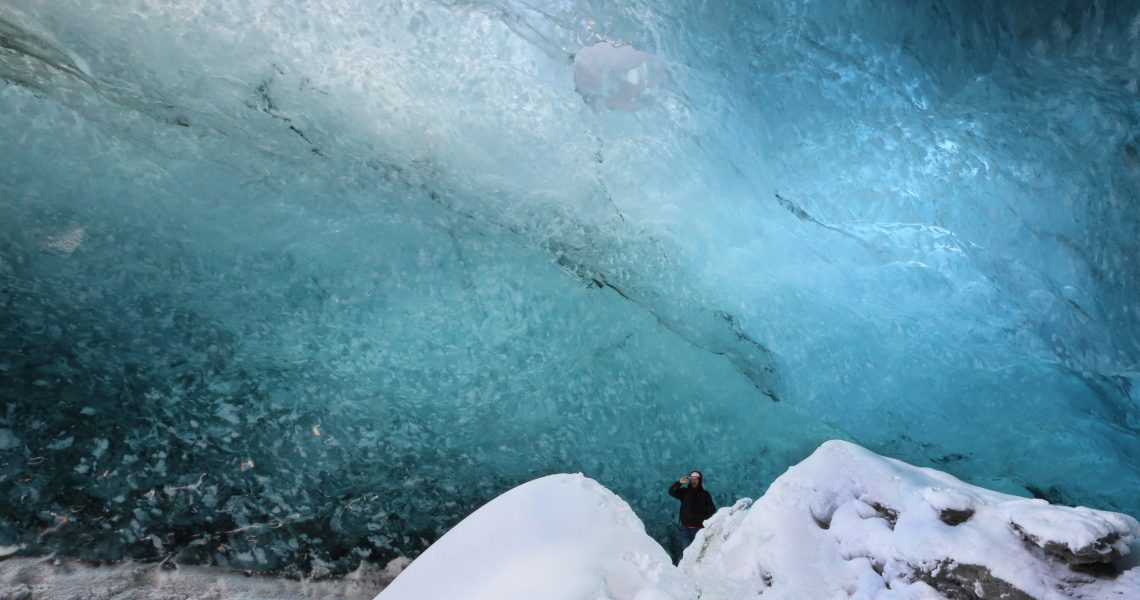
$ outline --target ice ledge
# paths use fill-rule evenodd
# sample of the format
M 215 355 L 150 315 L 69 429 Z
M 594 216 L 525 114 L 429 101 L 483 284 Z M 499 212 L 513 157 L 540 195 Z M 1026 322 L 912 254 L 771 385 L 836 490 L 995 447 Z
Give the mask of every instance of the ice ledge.
M 476 511 L 414 561 L 376 600 L 440 598 L 661 600 L 668 599 L 736 600 L 746 598 L 1035 598 L 1140 598 L 1140 523 L 1127 515 L 1054 505 L 977 488 L 939 471 L 914 467 L 842 441 L 831 441 L 777 479 L 757 502 L 745 498 L 715 514 L 676 569 L 623 500 L 582 475 L 553 475 L 518 486 Z

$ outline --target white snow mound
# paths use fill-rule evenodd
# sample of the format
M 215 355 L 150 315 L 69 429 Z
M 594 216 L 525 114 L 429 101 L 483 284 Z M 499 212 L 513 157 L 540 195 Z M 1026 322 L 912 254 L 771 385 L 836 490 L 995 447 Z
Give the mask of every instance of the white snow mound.
M 471 514 L 415 560 L 375 600 L 417 600 L 440 599 L 487 600 L 665 600 L 697 598 L 691 586 L 657 542 L 650 538 L 628 504 L 593 480 L 579 475 L 560 474 L 539 478 L 508 491 Z
M 833 598 L 1006 598 L 1011 599 L 1140 598 L 1140 566 L 1124 570 L 1130 549 L 1140 551 L 1140 524 L 1129 516 L 1109 512 L 1050 505 L 1046 502 L 1007 495 L 972 486 L 937 470 L 914 467 L 873 453 L 851 443 L 832 440 L 773 482 L 766 494 L 754 503 L 746 499 L 718 512 L 686 552 L 680 566 L 696 586 L 702 600 Z
M 708 600 L 909 599 L 970 598 L 1024 600 L 1140 598 L 1140 524 L 1128 515 L 1060 506 L 977 488 L 939 471 L 916 467 L 877 455 L 851 443 L 832 440 L 777 479 L 756 503 L 744 498 L 710 518 L 676 569 L 625 502 L 592 480 L 579 475 L 555 475 L 529 482 L 500 496 L 468 517 L 415 560 L 376 600 L 661 600 L 682 598 Z

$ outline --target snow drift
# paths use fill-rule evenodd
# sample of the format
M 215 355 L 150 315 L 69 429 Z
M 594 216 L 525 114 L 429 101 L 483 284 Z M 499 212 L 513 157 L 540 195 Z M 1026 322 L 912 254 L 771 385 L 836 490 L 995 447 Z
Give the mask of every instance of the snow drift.
M 1115 598 L 1140 593 L 1140 568 L 1130 568 L 1120 559 L 1134 550 L 1140 527 L 1136 520 L 1123 514 L 1052 505 L 1042 500 L 1020 498 L 972 486 L 937 470 L 914 467 L 873 453 L 851 443 L 831 440 L 775 481 L 755 504 L 745 499 L 715 515 L 680 563 L 706 600 L 727 600 L 762 595 L 773 598 L 886 597 L 1016 598 L 1022 599 Z
M 696 598 L 691 586 L 673 566 L 664 550 L 645 534 L 644 527 L 626 503 L 596 482 L 580 475 L 552 475 L 516 487 L 476 511 L 414 561 L 377 600 L 424 600 L 429 598 L 479 600 L 531 599 L 572 600 L 583 598 L 606 598 L 629 600 L 658 600 Z
M 972 486 L 937 470 L 914 467 L 842 441 L 830 441 L 776 480 L 759 500 L 742 499 L 711 517 L 676 569 L 647 535 L 625 503 L 596 483 L 579 475 L 553 475 L 517 487 L 478 510 L 416 560 L 377 600 L 444 598 L 491 599 L 629 599 L 700 598 L 704 600 L 859 598 L 898 598 L 1116 599 L 1140 595 L 1140 562 L 1136 562 L 1140 523 L 1124 514 L 1052 505 L 1042 500 L 1016 497 Z

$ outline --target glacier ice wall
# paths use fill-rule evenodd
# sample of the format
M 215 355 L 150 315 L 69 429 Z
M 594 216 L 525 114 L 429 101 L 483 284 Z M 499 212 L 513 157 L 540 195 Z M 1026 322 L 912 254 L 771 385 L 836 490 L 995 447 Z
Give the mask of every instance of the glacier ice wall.
M 0 5 L 0 375 L 0 544 L 102 558 L 164 558 L 261 568 L 332 569 L 418 551 L 477 505 L 518 482 L 556 471 L 583 471 L 627 499 L 659 538 L 675 510 L 662 486 L 685 470 L 701 466 L 720 502 L 750 493 L 831 436 L 1003 490 L 1140 515 L 1139 301 L 1140 9 L 1137 3 L 1077 2 L 771 2 L 757 6 L 694 2 L 353 1 L 10 2 Z

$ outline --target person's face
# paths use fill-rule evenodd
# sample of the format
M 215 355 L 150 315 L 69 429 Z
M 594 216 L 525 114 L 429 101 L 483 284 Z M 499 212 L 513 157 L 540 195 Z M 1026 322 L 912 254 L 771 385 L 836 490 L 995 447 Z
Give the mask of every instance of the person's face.
M 689 482 L 690 486 L 696 487 L 701 485 L 701 478 L 696 476 L 690 476 L 689 478 Z

